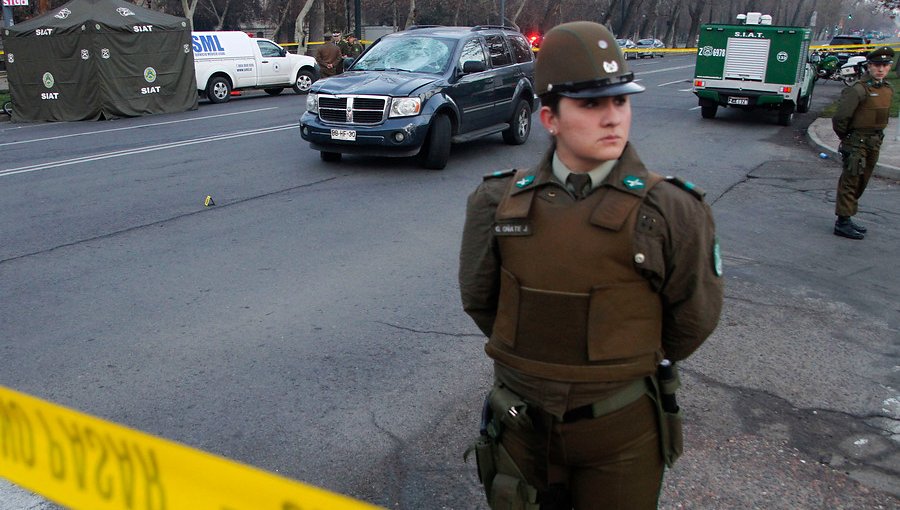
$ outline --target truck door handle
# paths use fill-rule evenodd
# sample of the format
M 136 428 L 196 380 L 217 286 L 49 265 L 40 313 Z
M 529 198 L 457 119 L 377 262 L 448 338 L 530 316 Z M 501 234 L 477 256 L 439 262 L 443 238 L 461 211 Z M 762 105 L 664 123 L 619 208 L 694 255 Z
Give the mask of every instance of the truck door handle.
M 269 63 L 269 61 L 267 60 L 262 60 L 261 63 Z

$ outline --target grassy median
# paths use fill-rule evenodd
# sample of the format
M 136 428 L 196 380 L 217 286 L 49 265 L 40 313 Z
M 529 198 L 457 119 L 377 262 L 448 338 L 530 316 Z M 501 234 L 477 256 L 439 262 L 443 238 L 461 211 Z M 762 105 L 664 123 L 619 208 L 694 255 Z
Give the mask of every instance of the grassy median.
M 890 117 L 897 117 L 900 110 L 900 78 L 897 74 L 897 65 L 893 68 L 886 78 L 891 84 L 894 91 L 890 112 Z M 837 108 L 837 100 L 823 110 L 821 116 L 829 118 L 833 116 Z

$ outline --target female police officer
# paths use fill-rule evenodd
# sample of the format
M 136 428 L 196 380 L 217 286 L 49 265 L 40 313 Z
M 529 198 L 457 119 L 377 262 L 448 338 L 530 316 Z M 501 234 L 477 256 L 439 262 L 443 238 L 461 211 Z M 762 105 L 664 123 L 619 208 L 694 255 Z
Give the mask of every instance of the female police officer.
M 477 450 L 480 476 L 492 508 L 561 509 L 656 508 L 665 463 L 671 463 L 680 451 L 680 415 L 667 415 L 661 407 L 657 365 L 664 357 L 676 362 L 690 355 L 715 328 L 722 304 L 721 264 L 710 210 L 698 189 L 689 183 L 648 172 L 628 140 L 631 121 L 630 95 L 645 90 L 635 81 L 613 36 L 604 26 L 589 21 L 561 24 L 546 34 L 535 67 L 536 87 L 542 101 L 540 120 L 554 141 L 541 162 L 532 169 L 491 173 L 469 198 L 461 251 L 459 278 L 464 309 L 489 338 L 485 350 L 495 363 L 495 385 L 488 398 L 493 417 L 485 422 Z

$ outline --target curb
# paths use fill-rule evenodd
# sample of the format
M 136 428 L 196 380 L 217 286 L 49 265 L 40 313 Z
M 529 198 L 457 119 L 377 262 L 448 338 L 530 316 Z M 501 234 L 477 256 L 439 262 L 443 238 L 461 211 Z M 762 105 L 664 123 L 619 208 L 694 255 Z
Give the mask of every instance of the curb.
M 831 147 L 822 141 L 816 133 L 813 125 L 826 117 L 821 117 L 809 125 L 806 132 L 807 138 L 823 152 L 827 153 L 830 158 L 840 161 L 841 157 L 836 148 Z M 875 165 L 874 175 L 895 180 L 900 180 L 900 167 L 879 162 Z

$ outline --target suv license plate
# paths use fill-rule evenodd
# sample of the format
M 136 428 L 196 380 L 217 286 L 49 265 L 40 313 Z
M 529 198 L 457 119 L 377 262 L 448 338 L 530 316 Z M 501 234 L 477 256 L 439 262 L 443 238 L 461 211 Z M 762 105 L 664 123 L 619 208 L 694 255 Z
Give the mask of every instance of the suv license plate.
M 354 141 L 356 140 L 356 130 L 335 129 L 331 129 L 331 139 L 335 140 Z
M 749 98 L 745 97 L 729 97 L 728 100 L 728 104 L 733 105 L 742 105 L 749 106 Z

